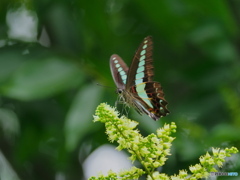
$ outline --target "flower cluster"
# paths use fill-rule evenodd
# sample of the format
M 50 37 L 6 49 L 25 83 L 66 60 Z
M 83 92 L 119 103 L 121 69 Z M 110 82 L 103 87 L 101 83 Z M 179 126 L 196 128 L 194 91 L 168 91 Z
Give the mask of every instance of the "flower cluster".
M 122 180 L 137 179 L 143 174 L 144 174 L 144 171 L 141 169 L 134 167 L 131 168 L 131 169 L 127 171 L 123 171 L 119 173 L 118 174 L 110 170 L 111 171 L 109 171 L 107 176 L 102 175 L 102 174 L 97 177 L 90 177 L 89 180 L 115 180 L 120 179 Z
M 206 155 L 200 157 L 200 164 L 196 164 L 195 166 L 190 166 L 189 168 L 193 175 L 191 175 L 197 179 L 203 178 L 207 178 L 209 176 L 209 172 L 217 172 L 217 171 L 214 167 L 216 164 L 218 167 L 222 167 L 223 163 L 224 161 L 225 163 L 225 158 L 231 156 L 231 154 L 236 153 L 238 152 L 237 148 L 234 147 L 230 148 L 225 148 L 224 150 L 220 150 L 220 148 L 212 148 L 213 155 L 211 156 L 207 151 Z
M 133 121 L 123 116 L 119 118 L 119 113 L 115 109 L 104 103 L 103 103 L 98 106 L 96 111 L 96 115 L 94 117 L 94 122 L 100 122 L 105 123 L 106 131 L 110 141 L 113 142 L 115 141 L 119 144 L 117 148 L 119 150 L 125 149 L 131 154 L 130 158 L 133 162 L 137 159 L 143 166 L 144 170 L 134 167 L 133 166 L 131 170 L 118 173 L 118 174 L 111 171 L 110 170 L 107 176 L 100 175 L 98 178 L 94 177 L 91 177 L 90 180 L 98 180 L 107 179 L 111 180 L 120 179 L 137 179 L 144 174 L 148 174 L 147 175 L 148 180 L 155 180 L 159 179 L 168 180 L 178 180 L 189 179 L 193 180 L 208 177 L 210 172 L 216 172 L 215 165 L 222 166 L 224 161 L 224 158 L 229 156 L 233 153 L 237 153 L 239 151 L 234 147 L 230 148 L 226 148 L 225 150 L 216 149 L 212 149 L 213 153 L 212 157 L 208 152 L 206 155 L 200 157 L 200 163 L 189 167 L 192 174 L 190 176 L 186 170 L 180 170 L 178 175 L 169 176 L 163 173 L 159 173 L 156 169 L 157 168 L 164 165 L 168 155 L 170 155 L 170 148 L 174 139 L 171 135 L 176 132 L 176 127 L 175 123 L 167 124 L 157 130 L 156 134 L 151 134 L 144 138 L 135 127 L 139 124 L 135 121 Z
M 186 170 L 180 170 L 178 175 L 168 176 L 166 174 L 157 172 L 154 172 L 152 176 L 148 176 L 148 180 L 158 179 L 169 180 L 181 180 L 188 179 L 195 180 L 199 179 L 206 178 L 208 177 L 210 172 L 217 172 L 217 170 L 213 167 L 216 165 L 220 167 L 221 167 L 223 162 L 225 162 L 225 159 L 223 158 L 227 157 L 232 156 L 230 155 L 238 152 L 237 148 L 233 147 L 231 148 L 227 148 L 223 150 L 221 150 L 218 148 L 216 149 L 212 148 L 213 155 L 211 156 L 207 151 L 206 155 L 200 157 L 200 163 L 193 166 L 190 166 L 189 168 L 192 173 L 191 175 L 188 174 Z
M 118 150 L 127 149 L 131 155 L 130 159 L 134 162 L 137 158 L 144 167 L 146 171 L 150 171 L 154 169 L 163 165 L 167 159 L 166 156 L 171 154 L 170 153 L 171 142 L 175 139 L 169 135 L 176 131 L 176 127 L 175 123 L 168 124 L 161 128 L 157 130 L 157 134 L 151 134 L 144 138 L 135 127 L 139 124 L 135 121 L 133 121 L 123 116 L 119 118 L 117 113 L 114 108 L 112 108 L 108 105 L 103 103 L 98 106 L 96 113 L 96 116 L 94 117 L 94 121 L 99 121 L 105 123 L 106 128 L 106 132 L 108 136 L 110 141 L 117 141 L 119 145 L 117 148 Z M 105 111 L 102 111 L 104 107 Z

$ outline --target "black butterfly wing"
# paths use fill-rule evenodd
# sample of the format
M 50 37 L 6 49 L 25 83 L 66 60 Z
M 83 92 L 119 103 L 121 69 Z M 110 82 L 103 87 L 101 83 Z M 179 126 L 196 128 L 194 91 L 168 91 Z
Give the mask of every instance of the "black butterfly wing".
M 142 42 L 137 50 L 133 59 L 130 67 L 130 71 L 128 71 L 128 77 L 127 81 L 126 88 L 127 89 L 137 84 L 139 84 L 143 82 L 148 82 L 152 81 L 154 73 L 153 72 L 153 64 L 152 55 L 153 45 L 152 38 L 153 37 L 149 36 L 145 38 L 144 38 L 143 42 Z
M 136 52 L 131 65 L 128 72 L 128 77 L 126 86 L 126 90 L 130 91 L 133 95 L 134 98 L 132 98 L 133 103 L 132 103 L 138 112 L 146 114 L 153 119 L 156 120 L 163 116 L 166 116 L 169 112 L 166 107 L 168 103 L 167 102 L 164 97 L 164 94 L 160 83 L 153 81 L 153 74 L 154 76 L 153 67 L 153 63 L 152 54 L 153 46 L 152 37 L 148 35 L 143 41 Z
M 128 67 L 122 59 L 118 55 L 114 54 L 110 57 L 110 67 L 112 76 L 116 85 L 118 89 L 125 89 L 126 84 L 127 80 Z
M 130 87 L 130 91 L 133 96 L 132 97 L 132 101 L 131 105 L 141 114 L 144 113 L 148 115 L 150 117 L 155 120 L 157 120 L 161 117 L 168 115 L 170 113 L 167 108 L 167 104 L 168 104 L 164 97 L 164 93 L 160 84 L 160 83 L 152 81 L 153 82 L 144 82 L 140 84 Z

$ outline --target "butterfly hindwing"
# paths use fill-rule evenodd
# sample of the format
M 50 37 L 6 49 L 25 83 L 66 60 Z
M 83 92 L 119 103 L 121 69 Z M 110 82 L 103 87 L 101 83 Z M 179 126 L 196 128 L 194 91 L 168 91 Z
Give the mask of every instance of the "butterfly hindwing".
M 165 116 L 170 113 L 169 112 L 166 107 L 168 103 L 167 102 L 164 97 L 164 94 L 161 86 L 160 83 L 156 82 L 146 82 L 133 86 L 130 90 L 130 92 L 134 95 L 132 100 L 139 110 L 140 108 L 140 115 L 142 111 L 143 112 L 153 119 L 156 120 L 160 118 L 161 117 Z

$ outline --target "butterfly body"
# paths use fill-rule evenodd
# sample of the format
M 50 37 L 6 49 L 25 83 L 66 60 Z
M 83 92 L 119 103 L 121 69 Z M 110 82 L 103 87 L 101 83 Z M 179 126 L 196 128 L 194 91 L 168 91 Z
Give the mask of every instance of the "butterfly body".
M 160 83 L 153 81 L 153 76 L 152 53 L 153 45 L 152 40 L 150 36 L 147 36 L 144 40 L 139 47 L 134 57 L 130 69 L 119 56 L 115 54 L 111 56 L 110 61 L 111 72 L 114 80 L 117 87 L 117 91 L 120 95 L 121 99 L 129 105 L 135 108 L 138 113 L 141 114 L 145 113 L 154 120 L 158 120 L 160 117 L 165 116 L 169 113 L 166 106 L 168 103 L 164 98 L 164 94 Z

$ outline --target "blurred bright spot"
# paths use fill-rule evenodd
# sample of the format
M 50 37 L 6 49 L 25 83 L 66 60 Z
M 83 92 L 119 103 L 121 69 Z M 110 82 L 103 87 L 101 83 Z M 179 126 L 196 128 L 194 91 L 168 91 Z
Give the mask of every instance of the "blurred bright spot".
M 0 47 L 1 47 L 5 46 L 6 42 L 6 40 L 0 40 Z
M 40 39 L 39 37 L 39 42 L 42 46 L 49 47 L 51 43 L 50 44 L 50 40 L 47 32 L 45 28 L 43 28 L 41 32 Z
M 0 179 L 3 180 L 20 180 L 16 173 L 15 172 L 12 168 L 10 164 L 7 160 L 2 152 L 0 150 Z
M 14 39 L 15 39 L 27 42 L 33 42 L 37 40 L 37 31 L 38 19 L 36 13 L 27 9 L 23 6 L 17 9 L 12 9 L 8 10 L 6 17 L 6 22 L 8 26 L 8 34 L 9 38 Z
M 110 145 L 103 145 L 97 149 L 93 152 L 91 154 L 84 162 L 83 165 L 83 171 L 86 179 L 87 179 L 92 176 L 96 176 L 100 173 L 107 175 L 107 171 L 111 170 L 115 172 L 118 172 L 124 169 L 130 169 L 132 166 L 131 162 L 128 160 L 128 156 L 123 152 L 121 151 L 117 151 L 114 146 Z
M 9 140 L 15 137 L 20 131 L 20 126 L 19 121 L 16 114 L 12 111 L 7 109 L 0 108 L 0 128 L 2 128 L 2 130 L 6 138 L 9 138 Z
M 56 172 L 55 180 L 66 180 L 66 178 L 64 174 L 65 173 L 59 172 L 57 174 Z

